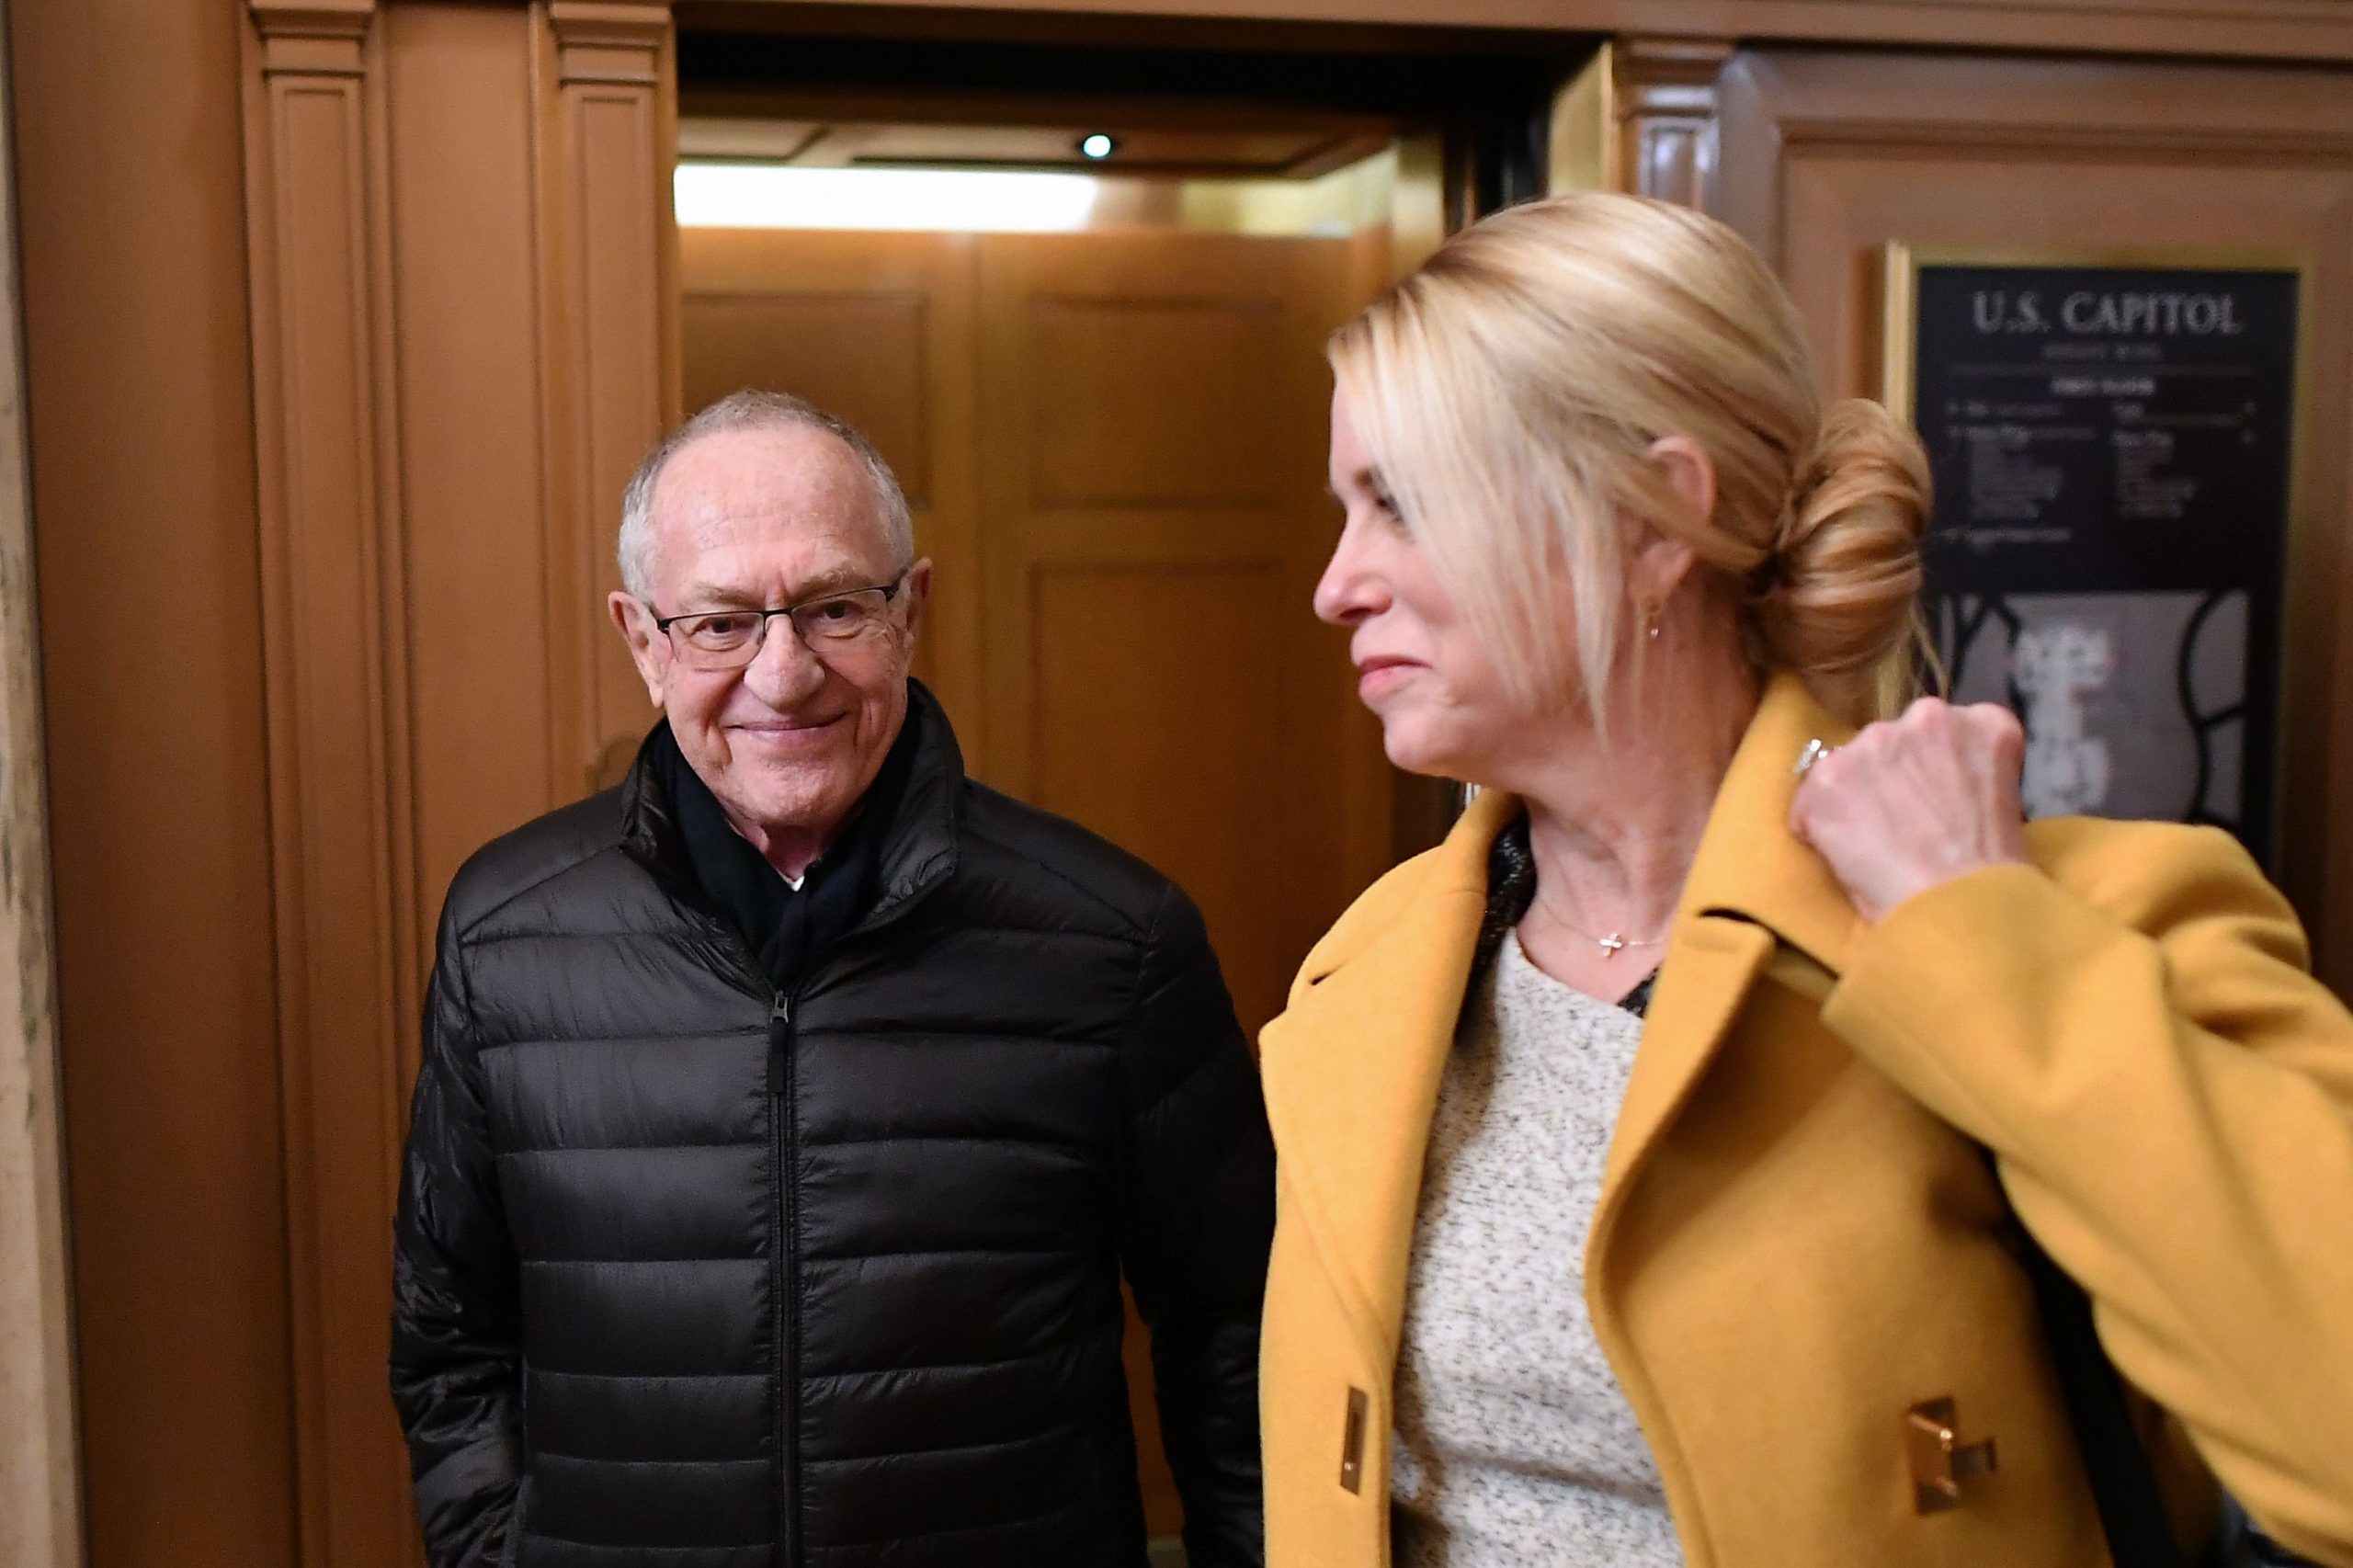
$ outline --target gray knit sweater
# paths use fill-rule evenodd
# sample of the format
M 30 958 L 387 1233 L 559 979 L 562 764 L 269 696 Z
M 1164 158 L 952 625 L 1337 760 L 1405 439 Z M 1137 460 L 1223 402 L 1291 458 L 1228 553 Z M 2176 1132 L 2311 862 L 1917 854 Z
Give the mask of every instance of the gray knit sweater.
M 1636 1015 L 1594 999 L 1543 974 L 1507 934 L 1484 979 L 1470 997 L 1443 1079 L 1418 1210 L 1397 1380 L 1392 1489 L 1393 1556 L 1402 1568 L 1673 1567 L 1682 1562 L 1655 1469 L 1635 1419 L 1595 1337 L 1583 1296 L 1583 1256 L 1609 1142 L 1643 1026 Z

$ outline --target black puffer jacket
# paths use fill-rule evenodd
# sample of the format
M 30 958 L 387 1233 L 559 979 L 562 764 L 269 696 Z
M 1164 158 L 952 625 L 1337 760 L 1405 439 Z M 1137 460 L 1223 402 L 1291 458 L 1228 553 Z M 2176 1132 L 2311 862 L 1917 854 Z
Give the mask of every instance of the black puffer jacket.
M 881 846 L 877 899 L 854 931 L 780 997 L 699 893 L 653 770 L 493 843 L 458 875 L 443 916 L 398 1219 L 392 1385 L 410 1445 L 428 1553 L 438 1568 L 519 1562 L 530 1568 L 1125 1568 L 1142 1560 L 1143 1533 L 1120 1350 L 1122 1268 L 1153 1332 L 1162 1421 L 1197 1568 L 1262 1560 L 1255 1357 L 1272 1207 L 1271 1150 L 1248 1054 L 1195 908 L 1165 878 L 1082 830 L 968 781 L 944 716 L 916 687 L 913 771 Z

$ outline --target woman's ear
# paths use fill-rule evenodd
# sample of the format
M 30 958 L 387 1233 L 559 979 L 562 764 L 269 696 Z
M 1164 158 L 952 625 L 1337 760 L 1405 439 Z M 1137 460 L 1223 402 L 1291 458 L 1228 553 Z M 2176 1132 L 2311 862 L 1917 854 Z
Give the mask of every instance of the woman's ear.
M 1694 519 L 1703 524 L 1713 516 L 1717 496 L 1717 480 L 1711 458 L 1697 441 L 1686 436 L 1671 435 L 1654 440 L 1645 456 L 1658 469 L 1669 487 L 1680 497 Z
M 1627 563 L 1629 588 L 1635 604 L 1654 607 L 1663 606 L 1683 584 L 1699 559 L 1697 551 L 1679 535 L 1645 521 L 1635 528 Z M 1701 527 L 1713 514 L 1716 497 L 1716 478 L 1711 459 L 1697 442 L 1685 436 L 1666 436 L 1653 442 L 1645 454 L 1668 489 Z

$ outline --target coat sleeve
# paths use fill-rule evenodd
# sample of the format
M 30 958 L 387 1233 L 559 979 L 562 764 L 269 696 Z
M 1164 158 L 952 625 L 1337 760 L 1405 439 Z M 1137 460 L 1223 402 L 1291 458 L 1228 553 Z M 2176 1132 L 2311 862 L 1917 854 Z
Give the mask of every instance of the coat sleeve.
M 1150 931 L 1122 1052 L 1128 1138 L 1120 1208 L 1121 1263 L 1150 1335 L 1161 1431 L 1184 1506 L 1186 1549 L 1191 1568 L 1244 1568 L 1264 1562 L 1256 1368 L 1260 1317 L 1273 1226 L 1273 1151 L 1256 1070 L 1197 909 L 1173 886 L 1164 895 Z
M 2097 903 L 2029 867 L 1981 871 L 1906 902 L 1861 938 L 1824 1012 L 1828 1024 L 1926 1106 L 1991 1149 L 2021 1222 L 2091 1297 L 2100 1337 L 2125 1379 L 2173 1415 L 2220 1479 L 2279 1542 L 2326 1565 L 2353 1566 L 2353 1017 L 2308 973 L 2305 942 L 2292 914 L 2234 840 L 2210 829 L 2137 838 L 2134 866 L 2109 865 Z
M 425 1015 L 422 1064 L 415 1093 L 396 1219 L 391 1383 L 410 1453 L 415 1496 L 432 1568 L 487 1568 L 500 1561 L 518 1485 L 520 1367 L 517 1338 L 517 1265 L 501 1209 L 469 996 L 450 916 L 445 913 Z

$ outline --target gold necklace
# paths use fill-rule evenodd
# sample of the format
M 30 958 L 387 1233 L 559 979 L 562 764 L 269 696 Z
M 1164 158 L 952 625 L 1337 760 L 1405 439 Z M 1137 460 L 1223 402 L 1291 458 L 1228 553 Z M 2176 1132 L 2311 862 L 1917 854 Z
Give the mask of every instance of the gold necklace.
M 1605 961 L 1615 957 L 1620 951 L 1631 949 L 1651 948 L 1664 945 L 1665 937 L 1638 941 L 1630 941 L 1615 931 L 1598 937 L 1562 922 L 1572 935 L 1594 943 L 1603 950 Z
M 1628 940 L 1621 932 L 1614 931 L 1602 936 L 1595 936 L 1571 924 L 1546 907 L 1540 898 L 1537 907 L 1544 909 L 1548 918 L 1573 936 L 1594 944 L 1601 949 L 1605 961 L 1615 958 L 1621 950 L 1659 947 L 1667 939 L 1665 936 L 1647 940 Z

